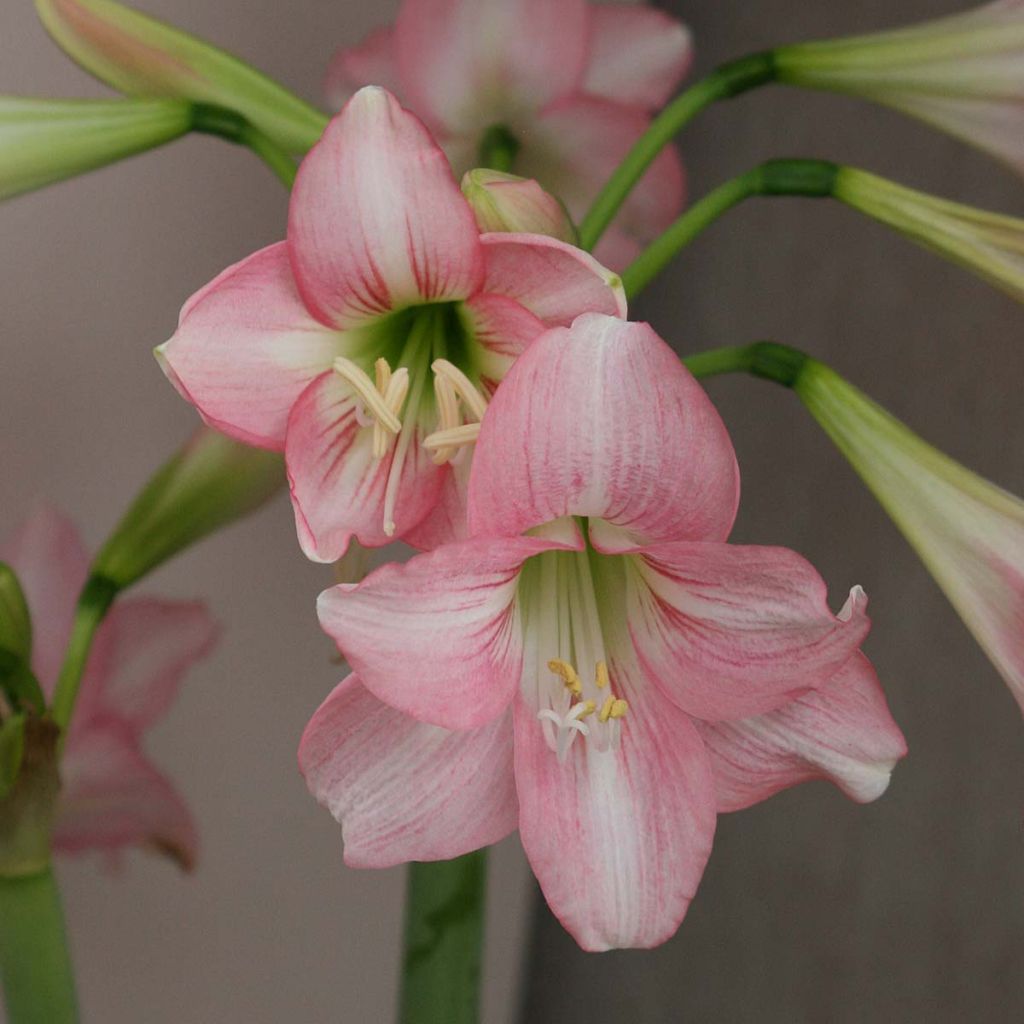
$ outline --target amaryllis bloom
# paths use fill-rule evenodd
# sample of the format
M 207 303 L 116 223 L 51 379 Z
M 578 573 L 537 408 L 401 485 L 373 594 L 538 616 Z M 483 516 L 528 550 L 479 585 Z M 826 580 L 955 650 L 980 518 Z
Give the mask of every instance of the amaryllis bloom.
M 517 355 L 548 326 L 568 323 L 584 310 L 626 315 L 621 282 L 585 252 L 554 238 L 532 234 L 481 233 L 445 159 L 423 124 L 383 89 L 368 86 L 352 98 L 302 164 L 291 197 L 287 241 L 271 245 L 225 271 L 186 303 L 175 336 L 157 351 L 168 376 L 209 423 L 240 441 L 284 451 L 300 543 L 314 560 L 335 561 L 352 536 L 370 547 L 401 537 L 425 546 L 462 531 L 461 483 L 489 396 Z
M 878 102 L 920 119 L 998 157 L 1019 172 L 1024 172 L 1024 0 L 997 0 L 965 12 L 903 28 L 856 37 L 811 42 L 782 47 L 774 52 L 777 79 L 791 84 L 850 94 Z
M 171 783 L 149 760 L 143 750 L 144 734 L 167 712 L 189 667 L 212 650 L 218 631 L 202 603 L 135 598 L 117 602 L 99 629 L 80 688 L 61 763 L 61 784 L 53 841 L 56 849 L 73 854 L 94 848 L 112 855 L 131 845 L 166 853 L 184 868 L 190 868 L 196 856 L 197 836 L 187 808 Z M 32 667 L 47 697 L 51 697 L 70 633 L 77 597 L 88 575 L 89 558 L 72 523 L 54 511 L 43 507 L 35 513 L 0 550 L 0 559 L 15 569 L 32 618 Z
M 831 776 L 858 800 L 879 796 L 904 746 L 859 646 L 868 629 L 863 591 L 856 587 L 839 615 L 829 612 L 823 580 L 804 559 L 787 549 L 728 545 L 738 497 L 738 470 L 726 430 L 702 389 L 648 326 L 587 314 L 570 328 L 547 331 L 517 362 L 497 393 L 485 417 L 469 484 L 470 539 L 376 571 L 359 585 L 337 585 L 319 598 L 320 621 L 354 669 L 312 718 L 302 741 L 299 760 L 311 790 L 343 824 L 348 863 L 364 867 L 451 857 L 499 839 L 516 827 L 548 902 L 568 930 L 587 950 L 655 945 L 673 934 L 691 901 L 709 855 L 718 809 L 737 809 L 811 775 Z
M 899 231 L 912 240 L 976 274 L 1020 301 L 1024 301 L 1024 220 L 978 209 L 913 190 L 855 168 L 843 167 L 838 169 L 833 193 L 836 198 Z
M 691 61 L 691 37 L 684 26 L 663 12 L 638 4 L 593 5 L 585 0 L 404 0 L 394 25 L 375 30 L 359 47 L 342 49 L 334 59 L 327 82 L 329 100 L 338 107 L 359 85 L 386 85 L 429 124 L 459 174 L 481 163 L 481 144 L 497 135 L 514 158 L 512 171 L 535 178 L 564 200 L 573 216 L 580 219 L 599 190 L 647 126 L 650 112 L 664 105 Z M 669 147 L 652 166 L 597 249 L 598 259 L 620 270 L 638 253 L 640 244 L 658 235 L 678 214 L 683 202 L 683 173 L 677 154 Z
M 795 386 L 807 407 L 839 447 L 903 533 L 1010 688 L 1024 712 L 1024 501 L 972 472 L 928 444 L 829 368 L 811 360 L 806 363 Z

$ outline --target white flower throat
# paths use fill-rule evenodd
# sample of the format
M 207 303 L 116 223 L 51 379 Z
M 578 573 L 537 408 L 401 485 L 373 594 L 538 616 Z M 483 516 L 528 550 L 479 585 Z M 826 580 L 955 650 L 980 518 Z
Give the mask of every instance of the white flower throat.
M 589 551 L 579 552 L 547 552 L 529 560 L 519 589 L 525 641 L 522 685 L 525 698 L 534 707 L 546 742 L 562 763 L 576 742 L 581 739 L 598 752 L 616 749 L 630 705 L 616 693 L 614 674 L 610 668 Z

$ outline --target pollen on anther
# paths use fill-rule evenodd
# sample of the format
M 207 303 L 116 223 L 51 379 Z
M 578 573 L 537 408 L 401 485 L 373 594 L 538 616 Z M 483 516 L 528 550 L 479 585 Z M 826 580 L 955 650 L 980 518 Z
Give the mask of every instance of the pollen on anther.
M 561 678 L 566 688 L 577 698 L 582 695 L 582 683 L 576 671 L 572 665 L 561 659 L 551 659 L 548 663 L 548 669 Z
M 617 703 L 615 697 L 609 696 L 603 703 L 598 716 L 599 721 L 603 723 L 608 721 L 612 714 L 614 708 Z
M 602 660 L 597 662 L 596 667 L 596 685 L 600 690 L 609 686 L 610 682 L 608 668 L 606 662 Z
M 623 699 L 616 699 L 612 705 L 609 714 L 609 719 L 619 719 L 624 717 L 628 711 L 628 702 Z

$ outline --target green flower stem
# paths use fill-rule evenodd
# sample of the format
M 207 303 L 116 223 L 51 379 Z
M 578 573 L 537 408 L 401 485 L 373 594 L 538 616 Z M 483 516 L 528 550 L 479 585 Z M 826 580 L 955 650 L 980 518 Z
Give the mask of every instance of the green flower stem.
M 477 1024 L 479 1009 L 479 987 L 483 938 L 486 871 L 486 850 L 481 850 L 450 861 L 410 864 L 406 908 L 405 943 L 399 1024 Z
M 703 378 L 733 372 L 743 372 L 792 388 L 796 386 L 802 371 L 809 358 L 806 354 L 794 348 L 769 341 L 759 341 L 748 345 L 717 348 L 685 357 L 682 362 L 696 378 Z
M 630 151 L 597 196 L 580 225 L 581 247 L 592 250 L 634 187 L 664 147 L 698 114 L 715 101 L 732 97 L 775 79 L 774 53 L 766 52 L 749 56 L 722 66 L 681 94 L 660 113 Z
M 214 105 L 197 103 L 193 105 L 191 130 L 199 133 L 213 135 L 234 143 L 246 146 L 264 161 L 286 188 L 291 189 L 297 173 L 297 165 L 291 155 L 244 117 L 236 112 Z
M 716 219 L 743 200 L 755 196 L 777 196 L 782 195 L 821 198 L 833 196 L 840 169 L 836 164 L 818 160 L 788 159 L 767 162 L 738 177 L 725 182 L 687 210 L 624 271 L 622 278 L 627 296 L 634 297 L 687 245 Z
M 79 598 L 69 642 L 58 678 L 51 706 L 51 717 L 64 735 L 71 720 L 74 704 L 96 632 L 118 592 L 118 586 L 106 577 L 92 575 L 88 580 Z
M 51 867 L 26 877 L 0 878 L 0 975 L 9 1024 L 73 1024 L 78 1019 L 74 980 L 66 939 L 65 929 L 58 888 Z

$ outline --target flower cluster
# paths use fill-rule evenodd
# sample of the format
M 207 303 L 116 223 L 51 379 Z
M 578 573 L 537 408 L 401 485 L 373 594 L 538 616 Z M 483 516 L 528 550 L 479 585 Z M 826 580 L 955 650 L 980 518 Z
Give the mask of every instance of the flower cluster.
M 353 670 L 316 713 L 301 743 L 300 760 L 310 788 L 343 824 L 348 862 L 365 867 L 455 857 L 518 830 L 548 901 L 581 945 L 589 949 L 654 945 L 671 935 L 684 915 L 708 859 L 717 811 L 738 809 L 810 776 L 830 777 L 858 801 L 879 796 L 905 747 L 860 647 L 868 626 L 860 587 L 837 615 L 829 610 L 821 577 L 793 551 L 726 544 L 738 501 L 738 470 L 727 432 L 702 389 L 649 326 L 629 323 L 617 278 L 588 255 L 558 237 L 560 208 L 534 183 L 476 173 L 461 194 L 443 153 L 419 120 L 381 87 L 364 87 L 349 100 L 300 168 L 291 203 L 288 238 L 229 269 L 186 304 L 177 333 L 158 353 L 168 376 L 210 423 L 244 441 L 284 451 L 301 546 L 313 559 L 335 560 L 353 539 L 372 546 L 400 537 L 425 550 L 406 565 L 386 565 L 357 585 L 340 585 L 322 595 L 319 616 Z M 553 234 L 480 230 L 526 224 Z

